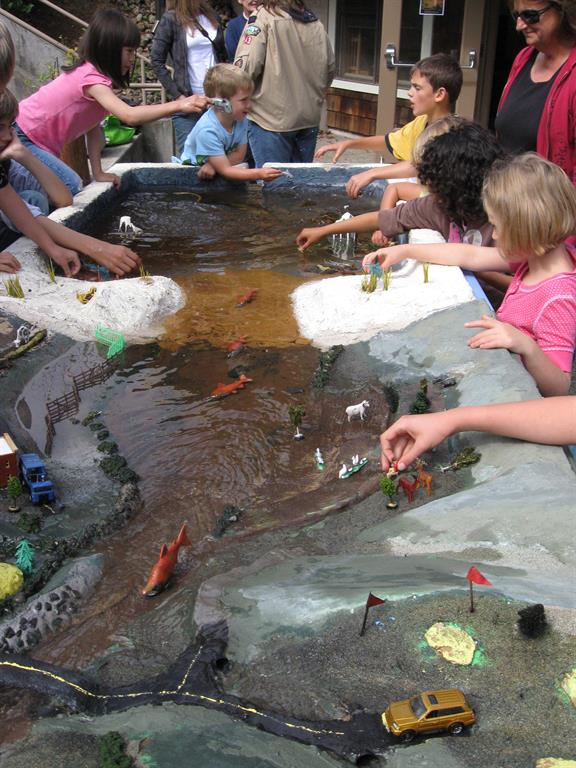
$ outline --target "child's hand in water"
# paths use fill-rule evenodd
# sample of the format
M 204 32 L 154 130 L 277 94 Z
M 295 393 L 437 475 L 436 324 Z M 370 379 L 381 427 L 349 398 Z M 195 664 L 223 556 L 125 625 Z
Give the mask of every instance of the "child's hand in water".
M 318 242 L 322 239 L 323 235 L 320 227 L 302 229 L 297 238 L 296 243 L 300 251 L 303 252 L 312 245 Z
M 94 251 L 89 254 L 94 261 L 103 266 L 116 275 L 121 276 L 125 275 L 133 271 L 140 263 L 140 258 L 136 253 L 126 246 L 111 244 L 103 241 L 99 241 L 99 245 Z
M 374 180 L 374 172 L 370 170 L 352 176 L 348 181 L 346 187 L 346 191 L 349 197 L 355 199 L 359 197 L 361 190 Z
M 480 320 L 465 323 L 466 328 L 480 328 L 485 329 L 468 339 L 468 346 L 472 348 L 487 349 L 503 348 L 520 355 L 527 354 L 535 343 L 532 339 L 514 326 L 484 314 Z
M 21 266 L 17 259 L 9 252 L 0 252 L 0 272 L 12 273 L 12 274 L 20 270 Z

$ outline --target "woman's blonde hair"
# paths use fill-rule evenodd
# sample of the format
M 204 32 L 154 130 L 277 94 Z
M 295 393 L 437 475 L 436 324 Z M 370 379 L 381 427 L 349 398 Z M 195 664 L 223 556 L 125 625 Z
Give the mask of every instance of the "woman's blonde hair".
M 453 115 L 449 115 L 434 122 L 427 126 L 424 130 L 418 137 L 414 145 L 412 153 L 412 163 L 418 165 L 421 159 L 423 151 L 428 142 L 435 138 L 448 132 L 453 129 L 462 125 L 468 121 L 464 118 Z
M 15 65 L 15 47 L 11 36 L 7 28 L 4 23 L 0 22 L 0 86 L 5 86 L 12 77 Z
M 220 97 L 228 99 L 234 96 L 238 91 L 243 90 L 252 92 L 253 86 L 252 78 L 245 72 L 232 64 L 221 63 L 214 66 L 207 71 L 204 81 L 204 88 L 206 96 L 210 98 Z
M 558 166 L 534 153 L 526 153 L 495 162 L 484 180 L 482 195 L 484 206 L 489 218 L 498 225 L 498 246 L 507 257 L 543 256 L 576 233 L 576 190 L 563 170 Z

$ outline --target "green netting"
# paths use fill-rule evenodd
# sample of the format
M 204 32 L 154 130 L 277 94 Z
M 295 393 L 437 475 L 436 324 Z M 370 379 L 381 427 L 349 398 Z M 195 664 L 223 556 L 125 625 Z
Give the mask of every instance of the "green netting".
M 105 345 L 108 346 L 107 359 L 110 359 L 123 351 L 125 344 L 124 336 L 118 332 L 100 325 L 97 325 L 95 331 L 95 336 L 96 340 Z

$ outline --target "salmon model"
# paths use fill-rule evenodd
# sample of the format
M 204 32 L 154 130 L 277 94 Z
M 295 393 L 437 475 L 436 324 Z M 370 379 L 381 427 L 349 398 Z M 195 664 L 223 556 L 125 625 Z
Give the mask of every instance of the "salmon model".
M 226 397 L 231 394 L 234 394 L 245 387 L 246 383 L 254 381 L 250 378 L 243 374 L 242 373 L 238 379 L 230 384 L 226 384 L 218 383 L 216 388 L 211 393 L 210 398 L 215 399 L 220 399 Z
M 237 307 L 242 307 L 252 302 L 255 298 L 257 294 L 257 289 L 249 289 L 246 293 L 238 297 Z
M 231 358 L 239 354 L 246 349 L 247 340 L 247 336 L 240 336 L 235 340 L 229 343 L 226 348 L 228 353 L 228 357 Z
M 145 587 L 142 591 L 142 595 L 146 597 L 153 597 L 157 595 L 169 586 L 174 568 L 178 560 L 178 554 L 180 547 L 192 545 L 187 536 L 186 522 L 181 528 L 177 538 L 168 546 L 164 543 L 161 548 L 158 560 L 152 569 L 147 583 Z

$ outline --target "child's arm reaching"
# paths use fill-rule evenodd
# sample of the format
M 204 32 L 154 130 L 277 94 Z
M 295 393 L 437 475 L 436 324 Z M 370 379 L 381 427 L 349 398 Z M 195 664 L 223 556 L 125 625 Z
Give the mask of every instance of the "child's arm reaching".
M 532 338 L 511 324 L 500 321 L 484 314 L 480 320 L 465 323 L 465 327 L 484 329 L 468 340 L 468 346 L 472 348 L 487 349 L 504 348 L 521 356 L 524 366 L 534 379 L 541 394 L 545 397 L 568 394 L 572 374 L 561 370 Z
M 237 181 L 253 181 L 257 180 L 270 181 L 277 178 L 282 175 L 282 171 L 275 168 L 239 168 L 231 163 L 227 155 L 213 157 L 209 157 L 205 164 L 211 166 L 216 173 L 230 180 Z
M 98 125 L 87 132 L 86 137 L 87 149 L 93 180 L 101 182 L 111 182 L 117 189 L 120 185 L 120 177 L 115 174 L 106 173 L 102 170 L 101 159 L 101 155 L 103 140 L 101 127 Z
M 18 231 L 33 240 L 46 255 L 62 268 L 66 276 L 72 276 L 80 270 L 80 262 L 77 253 L 72 250 L 58 246 L 30 212 L 26 205 L 11 186 L 8 185 L 0 189 L 0 208 L 4 211 Z
M 57 244 L 77 251 L 87 256 L 95 262 L 105 267 L 115 274 L 121 276 L 130 273 L 140 264 L 140 259 L 134 251 L 124 246 L 111 244 L 93 237 L 75 231 L 46 217 L 38 217 L 37 221 Z
M 405 161 L 395 163 L 370 169 L 354 175 L 347 182 L 346 189 L 348 196 L 352 198 L 357 198 L 363 188 L 375 180 L 384 179 L 392 179 L 411 178 L 417 175 L 416 169 L 411 162 Z
M 357 139 L 345 140 L 325 145 L 317 150 L 314 157 L 315 160 L 320 160 L 327 152 L 336 152 L 331 162 L 337 162 L 338 160 L 347 149 L 356 148 L 381 153 L 388 152 L 388 148 L 386 144 L 386 140 L 384 136 L 374 136 Z
M 126 125 L 135 126 L 151 122 L 163 117 L 171 116 L 179 112 L 189 113 L 202 111 L 209 103 L 209 99 L 204 96 L 196 95 L 161 104 L 130 106 L 123 101 L 106 85 L 98 84 L 85 88 L 85 92 L 94 99 L 110 113 L 117 117 Z
M 373 212 L 359 215 L 343 221 L 338 221 L 331 224 L 312 228 L 303 228 L 297 237 L 296 243 L 300 251 L 304 251 L 309 247 L 323 238 L 330 235 L 337 234 L 343 234 L 351 232 L 361 233 L 362 232 L 372 232 L 378 228 L 378 212 Z
M 0 154 L 0 160 L 7 159 L 13 159 L 29 171 L 35 178 L 44 190 L 54 209 L 71 205 L 73 200 L 72 195 L 66 186 L 55 173 L 21 143 L 16 135 L 12 130 L 12 139 L 10 143 Z
M 405 259 L 412 259 L 422 262 L 450 266 L 456 266 L 473 271 L 483 270 L 506 271 L 509 267 L 497 248 L 464 244 L 447 244 L 411 245 L 402 245 L 379 249 L 366 255 L 363 260 L 363 267 L 367 272 L 370 265 L 378 261 L 384 270 Z
M 386 188 L 383 194 L 380 205 L 380 210 L 384 210 L 393 209 L 399 202 L 416 199 L 420 197 L 425 188 L 420 184 L 412 182 L 397 183 L 389 184 Z
M 8 273 L 13 274 L 20 270 L 21 266 L 19 262 L 11 253 L 7 252 L 0 252 L 0 272 L 4 272 Z
M 437 445 L 451 435 L 463 431 L 483 431 L 493 434 L 542 444 L 563 445 L 576 443 L 576 396 L 566 396 L 540 400 L 458 408 L 438 413 L 403 416 L 380 436 L 382 470 L 387 471 L 392 463 L 397 462 L 400 470 L 404 469 L 423 453 Z

